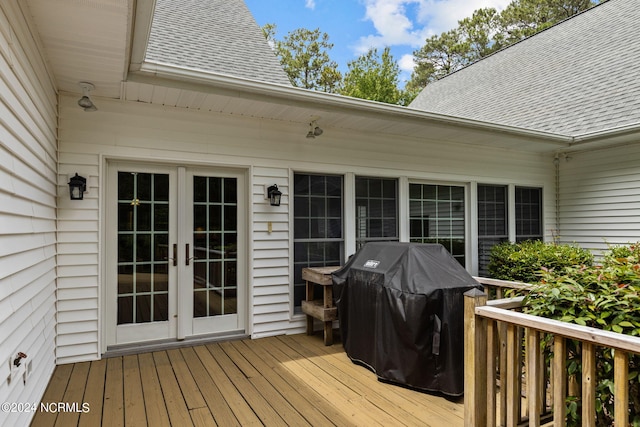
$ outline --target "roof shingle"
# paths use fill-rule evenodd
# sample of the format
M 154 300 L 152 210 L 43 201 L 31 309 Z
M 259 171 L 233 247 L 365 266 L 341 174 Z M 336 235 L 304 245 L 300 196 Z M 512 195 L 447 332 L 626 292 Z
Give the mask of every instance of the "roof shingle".
M 623 126 L 640 124 L 640 9 L 636 0 L 610 0 L 494 54 L 427 86 L 409 107 L 432 112 L 571 136 L 575 136 L 614 129 Z
M 290 86 L 291 84 L 287 76 L 251 14 L 242 0 L 157 0 L 146 53 L 146 60 L 171 65 L 189 68 L 207 72 Z

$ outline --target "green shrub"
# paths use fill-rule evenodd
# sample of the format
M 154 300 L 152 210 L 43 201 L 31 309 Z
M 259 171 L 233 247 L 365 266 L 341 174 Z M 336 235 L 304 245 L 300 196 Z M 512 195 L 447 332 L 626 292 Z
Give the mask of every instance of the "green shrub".
M 572 245 L 562 245 L 546 243 L 539 241 L 527 241 L 518 243 L 512 243 L 506 242 L 492 247 L 488 269 L 490 277 L 504 280 L 519 281 L 527 283 L 535 283 L 539 281 L 542 269 L 561 271 L 565 268 L 580 265 L 593 265 L 593 255 L 588 251 Z
M 586 265 L 551 269 L 543 268 L 538 278 L 539 282 L 524 300 L 525 311 L 531 314 L 577 324 L 640 337 L 640 244 L 612 248 L 604 258 L 601 266 Z M 613 350 L 599 347 L 596 356 L 597 386 L 596 408 L 597 412 L 597 425 L 610 427 L 613 423 Z M 640 355 L 630 355 L 629 368 L 630 421 L 633 426 L 640 426 Z M 581 357 L 579 344 L 572 341 L 567 343 L 568 353 L 567 365 L 570 374 L 579 378 L 581 374 Z M 569 425 L 580 425 L 580 400 L 576 397 L 569 397 L 568 403 Z

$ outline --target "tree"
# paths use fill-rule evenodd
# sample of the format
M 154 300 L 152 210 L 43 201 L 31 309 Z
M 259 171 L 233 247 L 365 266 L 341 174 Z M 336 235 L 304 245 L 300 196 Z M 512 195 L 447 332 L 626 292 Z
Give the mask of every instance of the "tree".
M 294 86 L 308 89 L 319 90 L 327 92 L 335 92 L 339 88 L 342 77 L 336 62 L 330 59 L 328 51 L 333 48 L 333 44 L 329 42 L 329 36 L 325 33 L 321 33 L 319 29 L 311 30 L 300 28 L 290 32 L 280 41 L 275 38 L 276 28 L 274 24 L 266 24 L 263 28 L 263 33 L 272 46 L 291 82 Z
M 342 89 L 339 91 L 342 95 L 382 102 L 393 104 L 398 104 L 402 97 L 402 92 L 398 89 L 399 77 L 399 66 L 394 60 L 389 47 L 386 47 L 383 51 L 381 57 L 378 53 L 377 49 L 373 48 L 355 60 L 348 63 L 348 70 L 344 77 Z
M 426 44 L 420 49 L 414 52 L 415 61 L 417 65 L 414 70 L 410 82 L 406 85 L 411 89 L 422 88 L 429 83 L 445 76 L 448 74 L 461 68 L 469 63 L 469 56 L 470 46 L 459 29 L 454 29 L 443 33 L 438 36 L 433 36 L 426 40 Z
M 504 42 L 499 31 L 501 23 L 500 16 L 495 8 L 483 8 L 473 12 L 472 16 L 459 21 L 459 30 L 463 39 L 467 42 L 467 50 L 466 54 L 468 62 L 473 62 L 490 54 L 500 49 L 504 46 Z
M 421 90 L 428 84 L 478 60 L 510 44 L 517 42 L 595 5 L 598 0 L 515 0 L 499 14 L 494 8 L 477 9 L 470 18 L 466 18 L 458 22 L 458 27 L 427 39 L 425 45 L 413 53 L 417 65 L 406 88 L 414 92 Z
M 597 1 L 587 0 L 514 0 L 504 9 L 500 15 L 501 27 L 501 33 L 507 44 L 512 44 L 532 35 L 597 4 Z

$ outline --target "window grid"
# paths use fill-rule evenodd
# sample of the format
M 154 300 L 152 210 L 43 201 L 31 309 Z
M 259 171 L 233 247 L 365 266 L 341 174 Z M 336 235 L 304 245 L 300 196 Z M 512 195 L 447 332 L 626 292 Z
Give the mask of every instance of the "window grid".
M 487 267 L 490 260 L 491 249 L 496 245 L 502 242 L 508 241 L 507 214 L 507 186 L 485 185 L 479 184 L 477 188 L 478 220 L 478 259 L 479 273 L 482 277 L 488 275 Z
M 528 240 L 542 240 L 542 227 L 541 223 L 542 201 L 542 188 L 516 187 L 515 192 L 516 226 L 516 242 Z
M 237 178 L 204 177 L 194 176 L 194 257 L 193 261 L 194 277 L 193 306 L 194 317 L 205 317 L 237 313 L 237 273 Z
M 342 264 L 344 247 L 343 228 L 343 177 L 335 175 L 294 174 L 294 305 L 296 312 L 300 312 L 301 303 L 305 296 L 305 284 L 302 278 L 302 269 L 306 267 L 316 267 Z
M 464 187 L 458 186 L 423 184 L 410 184 L 409 198 L 410 208 L 410 241 L 421 243 L 441 243 L 464 267 L 465 263 L 465 252 Z
M 168 229 L 169 213 L 168 188 L 168 175 L 143 173 L 119 172 L 118 177 L 118 285 L 117 324 L 145 323 L 168 320 Z
M 356 177 L 355 181 L 356 193 L 356 248 L 358 249 L 367 242 L 374 241 L 398 241 L 397 179 Z

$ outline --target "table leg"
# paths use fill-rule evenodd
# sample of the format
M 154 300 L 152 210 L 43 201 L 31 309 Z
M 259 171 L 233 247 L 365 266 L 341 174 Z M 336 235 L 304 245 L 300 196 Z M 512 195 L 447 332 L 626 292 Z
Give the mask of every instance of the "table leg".
M 333 322 L 331 321 L 328 321 L 324 322 L 324 342 L 325 346 L 331 346 L 333 343 Z
M 313 299 L 313 285 L 310 281 L 306 281 L 306 301 L 312 301 Z M 309 315 L 306 315 L 307 319 L 306 334 L 309 335 L 313 335 L 313 331 L 314 321 L 313 317 Z
M 328 321 L 324 323 L 324 343 L 327 347 L 333 344 L 333 321 Z M 324 308 L 333 308 L 333 303 L 332 286 L 323 286 L 323 298 Z

